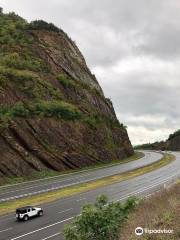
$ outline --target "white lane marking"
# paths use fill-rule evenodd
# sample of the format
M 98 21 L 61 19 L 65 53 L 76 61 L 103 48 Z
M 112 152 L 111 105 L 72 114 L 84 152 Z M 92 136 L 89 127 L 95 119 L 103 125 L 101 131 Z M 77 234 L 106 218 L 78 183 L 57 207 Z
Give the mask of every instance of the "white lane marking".
M 40 240 L 46 240 L 59 235 L 62 233 L 60 232 L 58 233 L 57 233 L 42 239 Z
M 3 202 L 11 200 L 20 198 L 30 196 L 36 195 L 38 194 L 52 191 L 64 188 L 65 187 L 73 186 L 78 184 L 92 181 L 98 179 L 102 178 L 108 175 L 103 175 L 100 177 L 95 177 L 84 181 L 84 180 L 73 183 L 60 186 L 56 187 L 50 187 L 52 188 L 42 190 L 35 192 L 25 194 L 17 195 L 12 197 L 1 199 L 0 198 L 0 202 Z
M 3 202 L 11 200 L 20 198 L 24 197 L 31 196 L 43 193 L 52 191 L 60 189 L 67 187 L 72 186 L 83 183 L 88 182 L 94 181 L 95 180 L 100 179 L 104 177 L 107 177 L 107 174 L 106 174 L 96 177 L 88 179 L 87 181 L 85 180 L 80 181 L 69 184 L 66 184 L 61 186 L 55 187 L 50 187 L 52 188 L 42 190 L 35 192 L 25 194 L 17 195 L 12 197 L 1 199 L 0 198 L 0 202 Z
M 63 213 L 73 210 L 73 208 L 72 208 L 58 212 L 59 214 L 62 213 Z
M 14 229 L 12 228 L 6 228 L 8 229 L 0 230 L 0 233 L 8 231 Z
M 79 202 L 87 199 L 85 198 L 80 198 L 82 199 L 78 199 L 75 201 Z
M 45 186 L 52 185 L 59 183 L 66 182 L 64 181 L 78 180 L 83 177 L 85 177 L 91 175 L 89 172 L 88 174 L 84 174 L 80 176 L 78 176 L 74 178 L 75 177 L 71 178 L 61 179 L 57 181 L 46 183 L 41 184 L 39 185 L 35 185 L 28 187 L 28 186 L 26 187 L 14 190 L 2 192 L 1 195 L 1 196 L 7 194 L 11 193 L 18 192 L 25 190 L 33 189 L 37 187 L 41 187 Z
M 54 179 L 59 177 L 59 178 L 61 177 L 74 175 L 78 175 L 79 173 L 90 172 L 95 170 L 104 169 L 109 169 L 107 168 L 116 166 L 120 165 L 123 165 L 129 162 L 124 162 L 126 163 L 115 163 L 109 166 L 106 166 L 98 167 L 90 169 L 78 171 L 71 173 L 64 174 L 56 176 L 55 176 L 44 178 L 39 179 L 35 180 L 27 181 L 19 183 L 13 184 L 9 184 L 2 186 L 0 186 L 0 189 L 3 189 L 4 188 L 16 186 L 23 185 L 36 182 L 45 181 L 49 179 Z M 135 160 L 136 161 L 142 160 L 142 159 L 146 157 L 146 155 L 144 156 L 139 159 Z M 145 154 L 147 153 L 145 152 L 141 151 Z M 37 186 L 39 185 L 34 185 Z
M 145 198 L 148 198 L 152 196 L 156 193 L 160 192 L 162 190 L 158 190 L 145 196 Z
M 54 187 L 47 189 L 42 190 L 35 192 L 25 194 L 17 195 L 16 196 L 2 199 L 0 199 L 0 202 L 3 202 L 11 200 L 25 197 L 30 196 L 31 196 L 47 192 L 50 192 L 56 190 L 61 189 L 65 187 L 73 186 L 81 183 L 90 182 L 94 180 L 100 179 L 107 176 L 106 174 L 99 177 L 96 177 L 89 179 L 86 181 L 82 180 L 84 181 L 80 181 L 73 183 L 64 185 L 56 187 Z
M 0 199 L 0 202 L 3 202 L 11 200 L 25 197 L 30 196 L 31 196 L 43 193 L 52 191 L 64 188 L 65 187 L 73 186 L 81 183 L 89 182 L 95 180 L 100 179 L 104 177 L 110 176 L 112 175 L 103 174 L 105 175 L 102 175 L 97 177 L 91 178 L 86 181 L 86 180 L 75 182 L 70 184 L 66 184 L 61 186 L 48 188 L 49 189 L 40 190 L 38 191 L 25 194 L 17 195 L 12 197 Z M 79 177 L 74 179 L 78 179 L 88 175 L 91 175 L 89 174 L 84 175 L 86 174 L 83 175 Z M 156 160 L 159 161 L 159 160 L 160 159 Z M 149 165 L 148 163 L 147 166 Z M 69 178 L 68 180 L 70 180 Z M 63 181 L 65 181 L 64 179 Z M 45 183 L 44 185 L 46 185 Z M 32 188 L 31 186 L 30 188 Z
M 127 162 L 123 163 L 122 162 L 120 163 L 115 163 L 109 166 L 103 166 L 97 167 L 90 169 L 85 170 L 77 171 L 71 173 L 67 173 L 60 175 L 44 178 L 39 179 L 35 180 L 20 182 L 22 183 L 9 184 L 1 186 L 0 185 L 0 189 L 3 189 L 4 188 L 16 186 L 23 185 L 36 182 L 45 181 L 50 179 L 54 179 L 60 177 L 75 175 L 78 175 L 80 173 L 93 172 L 95 170 L 103 169 L 107 169 L 107 168 L 116 166 L 124 164 L 128 163 Z M 135 160 L 136 161 L 141 160 L 146 157 L 146 155 L 144 156 L 139 159 Z M 145 152 L 144 153 L 145 155 Z
M 98 168 L 85 170 L 78 171 L 71 173 L 64 174 L 50 177 L 38 179 L 36 180 L 26 181 L 14 184 L 9 184 L 1 186 L 0 185 L 0 189 L 3 189 L 4 188 L 16 186 L 23 185 L 36 182 L 45 181 L 51 179 L 58 178 L 66 176 L 77 175 L 80 173 L 92 171 L 97 170 L 103 168 L 108 168 L 106 167 L 96 167 Z M 118 164 L 113 164 L 116 165 L 120 165 Z
M 66 219 L 65 219 L 61 221 L 54 223 L 50 225 L 48 225 L 44 227 L 38 229 L 31 232 L 29 232 L 25 234 L 19 236 L 11 239 L 9 240 L 14 240 L 22 238 L 26 236 L 31 235 L 35 233 L 51 227 L 62 223 L 65 222 L 66 222 L 74 218 L 75 217 L 71 217 Z
M 179 175 L 180 173 L 176 174 L 170 176 L 162 181 L 161 181 L 156 184 L 151 185 L 147 187 L 143 188 L 138 191 L 136 191 L 132 192 L 117 200 L 115 201 L 117 202 L 127 198 L 135 194 L 137 194 L 145 191 L 154 187 L 155 186 L 161 185 L 162 183 L 166 182 L 171 178 Z M 68 221 L 74 218 L 75 217 L 71 217 L 71 218 L 66 219 L 62 221 L 52 224 L 42 228 L 36 230 L 25 234 L 11 239 L 9 240 L 14 240 L 19 239 L 25 236 L 30 235 L 34 233 L 45 229 L 61 223 Z
M 126 195 L 123 197 L 115 201 L 117 202 L 125 199 L 131 196 L 136 195 L 140 193 L 144 192 L 154 187 L 162 184 L 166 182 L 171 178 L 179 175 L 180 173 L 180 172 L 177 174 L 171 175 L 171 176 L 165 179 L 164 180 L 157 183 L 141 189 L 139 191 L 135 191 L 130 193 L 127 195 Z

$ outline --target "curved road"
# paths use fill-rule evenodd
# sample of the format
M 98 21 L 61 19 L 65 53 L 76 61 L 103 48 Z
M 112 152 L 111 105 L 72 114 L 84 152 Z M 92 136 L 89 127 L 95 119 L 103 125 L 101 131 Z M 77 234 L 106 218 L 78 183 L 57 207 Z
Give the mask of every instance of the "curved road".
M 0 187 L 0 202 L 4 202 L 10 200 L 39 194 L 45 192 L 47 192 L 78 184 L 87 182 L 105 177 L 114 175 L 120 173 L 133 170 L 137 168 L 142 167 L 148 164 L 150 164 L 160 159 L 162 156 L 160 153 L 146 152 L 145 156 L 139 160 L 133 161 L 123 164 L 121 164 L 109 167 L 105 167 L 94 170 L 90 170 L 82 171 L 79 173 L 67 174 L 63 176 L 58 176 L 30 182 L 17 184 L 9 186 Z
M 53 202 L 48 204 L 44 204 L 43 206 L 45 213 L 43 217 L 30 220 L 27 222 L 16 222 L 13 214 L 7 215 L 3 217 L 0 217 L 0 240 L 18 240 L 16 239 L 25 240 L 62 240 L 63 238 L 62 232 L 64 224 L 70 222 L 80 211 L 81 206 L 88 202 L 93 202 L 99 194 L 104 194 L 108 195 L 111 200 L 116 201 L 121 201 L 132 195 L 145 196 L 149 195 L 153 192 L 157 191 L 163 186 L 172 182 L 177 178 L 180 177 L 180 153 L 175 152 L 176 160 L 170 164 L 154 171 L 135 178 L 87 192 Z M 156 153 L 150 153 L 146 152 L 145 157 L 148 163 L 153 159 L 153 161 L 157 161 L 161 156 L 160 154 Z M 135 164 L 135 162 L 144 161 L 143 159 L 129 163 L 129 167 Z M 121 168 L 128 165 L 126 164 L 122 164 L 120 167 Z M 101 170 L 109 172 L 108 169 L 101 169 Z M 147 160 L 150 158 L 151 160 Z

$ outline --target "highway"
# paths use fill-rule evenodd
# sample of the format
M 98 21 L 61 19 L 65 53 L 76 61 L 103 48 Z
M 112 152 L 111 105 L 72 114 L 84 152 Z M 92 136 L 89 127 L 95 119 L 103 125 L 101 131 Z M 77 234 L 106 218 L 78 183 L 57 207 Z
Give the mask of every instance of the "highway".
M 14 217 L 14 214 L 10 214 L 5 216 L 0 217 L 0 240 L 48 240 L 46 239 L 55 240 L 63 240 L 63 226 L 73 220 L 73 217 L 79 214 L 82 206 L 86 203 L 93 202 L 99 194 L 104 194 L 108 195 L 111 201 L 122 201 L 132 195 L 143 196 L 147 196 L 152 193 L 159 190 L 161 187 L 173 182 L 178 177 L 180 177 L 180 153 L 175 152 L 173 153 L 177 159 L 170 164 L 154 171 L 131 179 L 90 191 L 66 198 L 50 203 L 42 205 L 44 212 L 44 216 L 32 219 L 26 222 L 17 222 Z M 105 175 L 105 174 L 109 175 L 135 168 L 139 165 L 142 160 L 144 166 L 145 159 L 147 164 L 158 160 L 162 157 L 160 153 L 145 152 L 145 157 L 142 159 L 106 169 L 101 169 L 97 170 L 98 178 L 100 178 L 100 174 Z M 84 172 L 78 176 L 82 176 L 81 181 L 89 176 L 88 174 L 95 174 L 95 170 L 91 172 Z M 18 191 L 17 192 L 21 191 L 21 188 L 26 188 L 30 185 L 26 184 L 24 185 L 18 185 L 13 189 Z M 33 182 L 34 186 L 38 188 L 39 184 L 40 189 L 44 186 L 44 182 Z M 68 175 L 62 181 L 66 181 L 66 179 L 71 179 L 70 182 L 76 177 Z M 51 185 L 53 180 L 56 187 L 56 179 L 50 179 Z M 5 193 L 5 189 L 1 189 L 2 193 Z M 7 198 L 10 193 L 6 193 Z M 61 181 L 59 178 L 58 181 Z M 90 176 L 94 177 L 94 175 Z
M 133 170 L 137 168 L 142 167 L 148 164 L 150 164 L 158 160 L 162 157 L 162 155 L 157 153 L 156 154 L 149 152 L 147 152 L 145 156 L 142 158 L 136 161 L 128 162 L 130 163 L 121 164 L 106 168 L 102 168 L 95 170 L 89 170 L 83 171 L 80 173 L 66 174 L 63 176 L 58 176 L 30 182 L 17 184 L 9 186 L 0 187 L 0 202 L 4 202 L 13 199 L 21 198 L 23 197 L 35 195 L 45 192 L 51 191 L 74 185 L 81 183 L 83 183 L 102 178 L 103 177 L 114 175 L 118 173 L 122 173 L 124 172 Z

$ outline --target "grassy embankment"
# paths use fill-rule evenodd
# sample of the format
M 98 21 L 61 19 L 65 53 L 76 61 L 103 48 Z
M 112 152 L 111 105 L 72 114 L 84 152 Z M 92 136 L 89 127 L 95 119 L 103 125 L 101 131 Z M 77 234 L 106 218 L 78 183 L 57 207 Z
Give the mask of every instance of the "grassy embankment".
M 141 201 L 134 211 L 129 215 L 128 220 L 123 226 L 120 232 L 121 232 L 119 240 L 135 240 L 139 239 L 144 240 L 180 240 L 180 180 L 177 184 L 170 188 L 162 190 L 162 191 L 157 193 L 149 198 Z M 151 234 L 144 234 L 140 236 L 136 236 L 134 231 L 136 227 L 148 228 L 152 230 L 156 229 L 160 229 L 173 230 L 173 234 L 164 234 L 160 233 L 160 234 L 155 233 Z
M 0 215 L 8 213 L 13 212 L 15 208 L 25 205 L 37 205 L 57 200 L 62 198 L 71 196 L 80 193 L 84 192 L 115 183 L 130 179 L 131 178 L 139 176 L 152 171 L 160 168 L 170 163 L 174 160 L 174 156 L 169 154 L 165 154 L 163 158 L 160 160 L 154 163 L 138 169 L 120 174 L 115 175 L 113 176 L 107 177 L 94 181 L 69 187 L 68 187 L 55 191 L 42 194 L 36 196 L 28 197 L 21 199 L 11 201 L 4 203 L 0 203 Z

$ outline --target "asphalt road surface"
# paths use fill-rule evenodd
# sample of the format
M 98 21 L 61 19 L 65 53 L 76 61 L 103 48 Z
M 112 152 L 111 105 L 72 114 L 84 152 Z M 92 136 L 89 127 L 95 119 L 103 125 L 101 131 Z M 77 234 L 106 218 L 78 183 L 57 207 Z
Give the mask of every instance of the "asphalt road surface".
M 0 240 L 18 240 L 16 239 L 25 240 L 63 240 L 63 234 L 62 234 L 64 225 L 72 221 L 73 217 L 80 213 L 81 206 L 86 203 L 95 201 L 96 197 L 100 194 L 105 194 L 109 196 L 110 200 L 115 201 L 121 201 L 133 195 L 143 196 L 147 196 L 153 192 L 157 191 L 163 186 L 165 186 L 173 182 L 178 177 L 180 177 L 180 153 L 172 153 L 176 156 L 176 160 L 170 164 L 152 172 L 139 176 L 135 178 L 87 192 L 59 200 L 51 203 L 45 204 L 42 206 L 44 210 L 44 216 L 35 218 L 30 220 L 26 222 L 17 222 L 15 219 L 14 214 L 7 215 L 0 218 Z M 153 161 L 157 161 L 161 156 L 157 153 L 148 153 L 147 151 L 145 159 L 147 160 L 146 164 L 150 162 L 149 158 L 153 158 Z M 135 164 L 135 161 L 128 164 L 130 166 Z M 118 168 L 120 169 L 125 165 L 122 165 Z M 141 160 L 137 160 L 138 163 Z
M 20 198 L 27 196 L 29 196 L 36 195 L 41 193 L 55 190 L 74 185 L 81 183 L 83 183 L 102 178 L 103 177 L 109 176 L 128 171 L 150 164 L 158 160 L 162 157 L 162 155 L 158 153 L 147 152 L 144 157 L 138 160 L 127 163 L 114 166 L 106 168 L 102 168 L 97 170 L 91 170 L 82 171 L 81 173 L 77 173 L 69 174 L 62 176 L 54 177 L 46 179 L 38 180 L 27 183 L 16 184 L 12 186 L 7 187 L 7 186 L 4 187 L 0 187 L 0 202 L 8 201 L 8 200 Z

